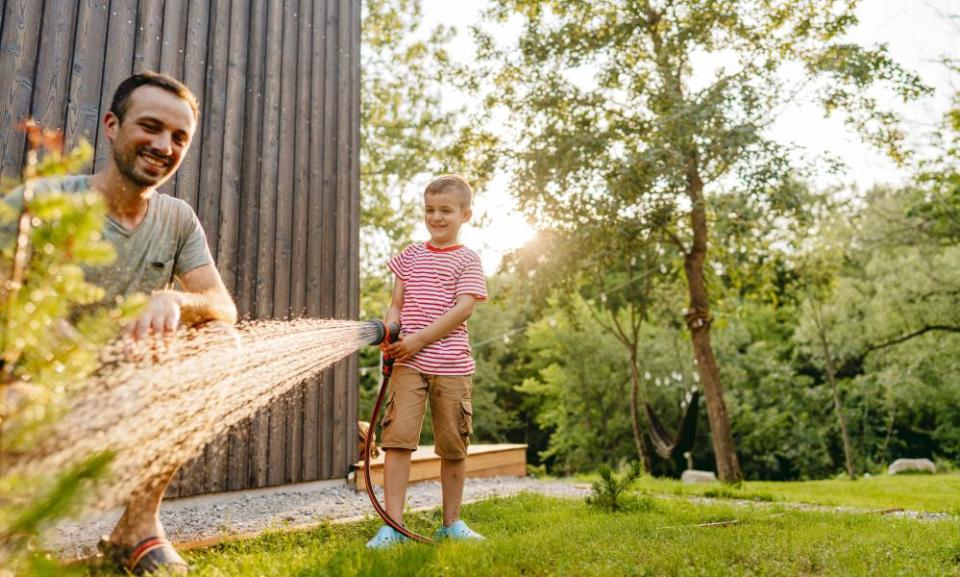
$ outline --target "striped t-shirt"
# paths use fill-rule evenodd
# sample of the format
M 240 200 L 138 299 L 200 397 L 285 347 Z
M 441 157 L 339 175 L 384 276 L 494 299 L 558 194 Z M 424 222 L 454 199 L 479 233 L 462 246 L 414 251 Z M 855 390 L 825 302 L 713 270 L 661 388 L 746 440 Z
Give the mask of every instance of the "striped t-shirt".
M 403 284 L 403 306 L 401 312 L 402 337 L 417 332 L 431 324 L 455 306 L 457 297 L 464 294 L 475 295 L 477 302 L 485 301 L 487 297 L 485 281 L 480 259 L 474 251 L 460 245 L 440 249 L 432 247 L 428 243 L 420 242 L 409 246 L 389 261 L 388 266 Z M 445 336 L 421 349 L 415 356 L 400 363 L 427 374 L 438 375 L 471 375 L 475 369 L 475 363 L 472 357 L 467 326 L 463 323 Z

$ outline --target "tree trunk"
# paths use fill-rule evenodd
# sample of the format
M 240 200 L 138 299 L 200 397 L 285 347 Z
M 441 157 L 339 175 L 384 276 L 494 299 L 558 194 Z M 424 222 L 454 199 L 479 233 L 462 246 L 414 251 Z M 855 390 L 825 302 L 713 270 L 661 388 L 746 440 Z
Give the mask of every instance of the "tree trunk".
M 692 204 L 691 221 L 694 244 L 684 256 L 684 265 L 687 278 L 690 304 L 685 320 L 691 333 L 694 354 L 702 387 L 705 395 L 718 476 L 723 482 L 739 482 L 743 478 L 737 458 L 717 365 L 710 337 L 711 318 L 704 270 L 707 250 L 707 222 L 702 182 L 697 169 L 696 156 L 693 152 L 688 169 L 688 193 Z
M 817 322 L 817 328 L 818 334 L 825 360 L 827 379 L 832 389 L 834 408 L 840 429 L 847 473 L 851 479 L 856 479 L 856 474 L 853 463 L 852 452 L 850 441 L 845 418 L 843 414 L 836 378 L 836 372 L 834 360 L 830 351 L 829 345 L 826 339 L 825 330 L 818 317 Z
M 630 362 L 632 387 L 631 404 L 631 416 L 634 440 L 638 455 L 646 472 L 652 475 L 652 457 L 643 441 L 640 419 L 639 405 L 640 376 L 635 354 L 631 354 Z

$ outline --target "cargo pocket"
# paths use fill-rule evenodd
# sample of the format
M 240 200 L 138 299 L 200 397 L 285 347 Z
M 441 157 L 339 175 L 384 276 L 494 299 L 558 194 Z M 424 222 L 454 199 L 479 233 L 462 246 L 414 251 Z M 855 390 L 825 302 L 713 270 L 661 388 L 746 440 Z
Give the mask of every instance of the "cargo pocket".
M 470 436 L 473 432 L 472 421 L 473 417 L 472 402 L 468 400 L 463 400 L 461 404 L 460 434 L 463 436 Z
M 387 427 L 394 419 L 394 392 L 391 390 L 385 403 L 383 415 L 381 419 L 381 426 L 385 433 Z

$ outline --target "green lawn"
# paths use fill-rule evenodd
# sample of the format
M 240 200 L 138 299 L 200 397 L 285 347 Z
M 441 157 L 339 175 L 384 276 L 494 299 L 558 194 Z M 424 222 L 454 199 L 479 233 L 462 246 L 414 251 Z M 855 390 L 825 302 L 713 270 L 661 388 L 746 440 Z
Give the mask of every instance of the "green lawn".
M 902 508 L 906 510 L 933 512 L 947 512 L 960 516 L 960 473 L 934 475 L 919 474 L 892 476 L 885 475 L 851 481 L 847 479 L 795 482 L 744 482 L 740 488 L 727 487 L 720 484 L 682 485 L 679 481 L 649 478 L 643 478 L 637 483 L 642 489 L 654 493 L 688 495 L 704 495 L 762 500 L 845 506 L 870 509 Z
M 691 576 L 748 575 L 872 575 L 960 575 L 960 519 L 920 521 L 877 515 L 781 510 L 778 506 L 747 508 L 719 502 L 700 505 L 677 499 L 654 499 L 650 508 L 627 513 L 605 513 L 588 508 L 582 501 L 551 498 L 529 494 L 465 506 L 464 516 L 489 539 L 482 543 L 450 543 L 435 547 L 411 544 L 380 552 L 369 552 L 362 546 L 379 525 L 372 521 L 348 525 L 334 525 L 297 533 L 271 533 L 250 541 L 234 542 L 187 554 L 197 576 L 343 575 L 452 575 L 475 576 L 525 575 L 638 575 Z M 438 524 L 437 512 L 413 516 L 412 525 L 422 532 Z M 736 520 L 727 526 L 702 527 L 698 524 Z
M 447 543 L 437 547 L 411 544 L 378 553 L 363 548 L 380 524 L 372 519 L 361 523 L 327 526 L 300 532 L 266 534 L 254 540 L 232 542 L 186 554 L 197 576 L 321 576 L 458 575 L 469 576 L 532 575 L 648 575 L 652 576 L 803 575 L 871 576 L 960 575 L 960 518 L 957 514 L 960 474 L 799 483 L 749 483 L 740 491 L 708 486 L 687 487 L 671 481 L 643 479 L 633 500 L 641 505 L 630 512 L 612 513 L 593 510 L 581 500 L 551 498 L 530 494 L 466 505 L 463 516 L 489 539 L 481 543 Z M 698 494 L 718 492 L 765 501 L 797 501 L 878 509 L 897 507 L 928 511 L 949 511 L 954 514 L 946 520 L 917 520 L 870 513 L 840 513 L 789 509 L 774 502 L 752 507 L 718 501 L 696 503 L 674 497 L 675 493 Z M 408 517 L 412 528 L 426 534 L 440 523 L 438 510 Z M 93 568 L 92 575 L 114 575 L 109 570 Z M 697 525 L 731 522 L 713 526 Z

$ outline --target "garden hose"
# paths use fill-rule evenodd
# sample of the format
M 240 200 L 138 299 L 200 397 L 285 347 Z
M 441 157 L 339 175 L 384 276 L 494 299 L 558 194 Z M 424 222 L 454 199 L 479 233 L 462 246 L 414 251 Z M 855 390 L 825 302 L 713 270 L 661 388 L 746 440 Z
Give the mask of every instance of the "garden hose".
M 431 539 L 408 530 L 405 526 L 392 518 L 378 501 L 374 492 L 370 474 L 370 456 L 374 432 L 381 407 L 386 395 L 395 359 L 384 355 L 382 365 L 382 380 L 378 396 L 372 410 L 369 428 L 364 440 L 363 463 L 364 482 L 367 494 L 375 510 L 385 523 L 406 537 L 419 542 L 429 544 L 434 543 Z M 400 339 L 400 325 L 396 323 L 384 323 L 378 320 L 367 321 L 377 326 L 378 332 L 378 339 L 371 344 L 392 343 Z

